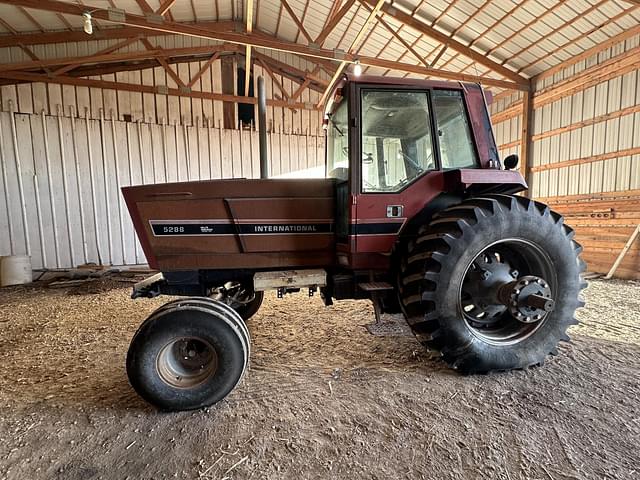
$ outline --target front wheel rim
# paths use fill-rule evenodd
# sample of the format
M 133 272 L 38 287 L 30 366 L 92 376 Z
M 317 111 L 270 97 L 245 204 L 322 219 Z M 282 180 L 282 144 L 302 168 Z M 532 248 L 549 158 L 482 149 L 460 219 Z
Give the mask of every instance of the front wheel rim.
M 197 337 L 182 337 L 169 341 L 160 351 L 156 360 L 156 369 L 161 380 L 172 387 L 186 389 L 196 387 L 205 383 L 217 372 L 218 360 L 216 351 L 208 341 Z
M 505 346 L 520 343 L 531 336 L 545 324 L 551 314 L 545 315 L 533 322 L 525 323 L 515 318 L 499 294 L 499 289 L 515 284 L 519 278 L 533 276 L 545 279 L 555 296 L 557 287 L 557 279 L 552 260 L 541 247 L 529 240 L 517 238 L 509 238 L 492 243 L 480 251 L 467 266 L 458 293 L 458 307 L 467 327 L 475 337 L 490 345 Z

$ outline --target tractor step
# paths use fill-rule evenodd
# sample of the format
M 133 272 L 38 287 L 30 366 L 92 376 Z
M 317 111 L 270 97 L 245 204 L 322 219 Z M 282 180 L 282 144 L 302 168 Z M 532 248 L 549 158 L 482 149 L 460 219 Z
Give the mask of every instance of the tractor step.
M 370 292 L 383 291 L 393 290 L 394 288 L 390 283 L 386 282 L 369 282 L 365 283 L 358 283 L 358 287 L 362 290 Z

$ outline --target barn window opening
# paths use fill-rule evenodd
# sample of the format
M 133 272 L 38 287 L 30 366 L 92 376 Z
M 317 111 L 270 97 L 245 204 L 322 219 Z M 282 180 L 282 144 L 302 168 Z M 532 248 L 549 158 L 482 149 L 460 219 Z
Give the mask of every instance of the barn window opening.
M 238 115 L 238 121 L 242 128 L 251 128 L 255 123 L 255 105 L 250 103 L 238 103 L 238 107 L 237 111 Z M 237 70 L 237 93 L 240 97 L 244 95 L 245 87 L 245 69 L 240 67 Z M 249 86 L 248 97 L 254 97 L 254 88 L 253 75 L 250 73 L 249 82 Z

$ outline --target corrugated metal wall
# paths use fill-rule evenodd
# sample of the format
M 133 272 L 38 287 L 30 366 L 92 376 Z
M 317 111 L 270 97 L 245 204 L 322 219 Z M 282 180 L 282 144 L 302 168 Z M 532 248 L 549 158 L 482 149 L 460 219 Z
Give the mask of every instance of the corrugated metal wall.
M 255 130 L 223 129 L 223 101 L 77 86 L 39 83 L 0 86 L 0 160 L 2 164 L 0 192 L 0 255 L 30 253 L 34 268 L 66 268 L 90 262 L 119 265 L 145 263 L 120 194 L 118 187 L 135 184 L 202 179 L 258 176 L 258 139 Z M 324 164 L 324 136 L 321 110 L 267 106 L 268 142 L 273 176 Z M 122 40 L 93 40 L 85 42 L 31 46 L 40 59 L 89 55 L 117 44 Z M 177 84 L 163 68 L 159 67 L 98 76 L 91 79 L 176 88 Z M 284 97 L 280 84 L 290 96 L 300 85 L 274 71 L 272 76 L 256 63 L 252 77 L 264 76 L 268 98 Z M 147 38 L 152 44 L 165 49 L 209 46 L 220 43 L 210 40 L 171 35 Z M 218 58 L 193 86 L 194 91 L 222 93 L 221 62 Z M 295 55 L 257 50 L 263 54 L 302 70 L 312 71 L 316 66 Z M 185 84 L 197 74 L 207 61 L 170 65 Z M 0 63 L 31 60 L 20 47 L 0 48 Z M 296 101 L 316 105 L 321 94 L 305 89 Z M 119 54 L 145 50 L 139 42 L 118 49 Z M 237 87 L 237 67 L 244 67 L 244 59 L 235 59 L 233 85 Z M 317 77 L 327 76 L 323 70 Z
M 203 179 L 259 176 L 258 137 L 254 130 L 227 130 L 218 128 L 119 121 L 115 119 L 99 119 L 0 112 L 0 157 L 2 181 L 0 185 L 0 255 L 31 254 L 34 268 L 65 268 L 90 262 L 117 265 L 146 263 L 145 258 L 137 242 L 119 188 L 126 185 Z M 324 164 L 324 138 L 319 136 L 270 133 L 268 137 L 272 174 L 276 175 Z
M 534 81 L 532 132 L 532 191 L 534 198 L 540 198 L 565 215 L 567 223 L 575 227 L 579 240 L 585 247 L 584 257 L 592 271 L 607 272 L 640 220 L 640 36 L 635 36 L 568 67 Z M 491 106 L 496 138 L 502 158 L 511 153 L 519 153 L 521 136 L 521 93 L 499 97 Z M 621 276 L 640 279 L 640 247 L 637 241 L 628 253 L 618 272 Z
M 535 96 L 573 78 L 589 68 L 594 68 L 616 57 L 635 57 L 635 68 L 626 68 L 607 76 L 603 81 L 576 91 L 559 99 L 534 108 L 532 126 L 533 183 L 532 187 L 534 196 L 544 197 L 618 191 L 640 188 L 640 68 L 640 37 L 636 36 L 560 72 L 535 83 Z M 513 108 L 519 111 L 522 94 L 518 93 L 497 100 L 491 107 L 495 131 L 502 158 L 511 153 L 519 153 L 522 116 L 507 114 Z

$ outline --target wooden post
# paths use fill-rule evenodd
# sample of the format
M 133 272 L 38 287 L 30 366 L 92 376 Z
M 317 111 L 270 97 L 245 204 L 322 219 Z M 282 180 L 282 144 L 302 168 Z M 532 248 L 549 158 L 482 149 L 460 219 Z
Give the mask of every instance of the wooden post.
M 533 94 L 532 89 L 533 89 L 531 81 L 529 85 L 529 90 L 523 93 L 521 130 L 520 147 L 520 170 L 529 187 L 527 191 L 527 197 L 531 198 L 533 196 L 532 187 L 532 173 L 531 169 L 532 165 L 531 144 L 531 125 L 533 113 L 533 109 L 532 98 Z

